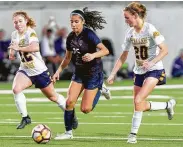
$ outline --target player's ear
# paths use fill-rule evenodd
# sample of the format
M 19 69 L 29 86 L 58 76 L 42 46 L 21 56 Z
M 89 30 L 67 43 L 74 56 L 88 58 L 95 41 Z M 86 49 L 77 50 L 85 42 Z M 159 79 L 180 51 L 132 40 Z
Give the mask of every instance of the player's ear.
M 85 24 L 85 20 L 83 20 L 82 22 L 83 26 Z

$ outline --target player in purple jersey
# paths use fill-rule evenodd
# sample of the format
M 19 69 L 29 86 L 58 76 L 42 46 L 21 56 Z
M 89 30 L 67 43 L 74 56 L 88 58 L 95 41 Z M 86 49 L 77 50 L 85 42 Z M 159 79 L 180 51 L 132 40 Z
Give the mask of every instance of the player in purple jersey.
M 164 38 L 159 31 L 157 31 L 155 27 L 151 24 L 144 21 L 146 14 L 146 7 L 138 2 L 131 2 L 124 10 L 124 17 L 126 22 L 130 27 L 125 37 L 125 40 L 122 46 L 122 52 L 120 57 L 117 61 L 108 79 L 107 80 L 109 84 L 112 84 L 115 76 L 117 72 L 126 60 L 130 48 L 133 47 L 135 51 L 135 58 L 136 60 L 134 70 L 133 70 L 135 75 L 134 80 L 134 112 L 132 120 L 131 132 L 130 132 L 127 143 L 136 143 L 137 141 L 136 136 L 138 132 L 141 123 L 142 117 L 144 111 L 155 110 L 159 110 L 163 109 L 167 111 L 168 119 L 172 119 L 174 114 L 174 107 L 176 103 L 174 99 L 172 99 L 167 102 L 155 102 L 147 101 L 148 95 L 152 92 L 156 85 L 160 85 L 165 84 L 166 80 L 165 69 L 164 71 L 163 65 L 161 60 L 168 54 L 168 49 L 164 42 Z
M 10 60 L 14 60 L 15 58 L 15 52 L 18 52 L 19 54 L 20 59 L 21 63 L 20 67 L 14 78 L 12 89 L 16 106 L 19 112 L 22 116 L 22 119 L 20 123 L 17 127 L 17 129 L 23 129 L 26 125 L 31 123 L 31 119 L 29 115 L 28 114 L 26 104 L 26 98 L 23 92 L 26 89 L 34 84 L 36 88 L 39 88 L 46 97 L 52 101 L 58 104 L 59 107 L 64 111 L 65 109 L 66 101 L 64 97 L 56 92 L 54 89 L 53 82 L 51 81 L 51 77 L 43 60 L 40 54 L 39 43 L 38 37 L 37 37 L 36 33 L 33 28 L 36 26 L 34 21 L 33 19 L 29 17 L 27 13 L 23 11 L 18 11 L 14 13 L 13 14 L 13 22 L 15 29 L 15 30 L 12 34 L 11 45 L 10 43 L 9 50 L 10 48 L 9 56 Z M 75 116 L 73 121 L 72 124 L 73 129 L 76 129 L 78 125 L 78 122 Z
M 61 140 L 62 139 L 69 139 L 73 138 L 71 122 L 73 115 L 73 110 L 76 103 L 81 93 L 83 92 L 83 94 L 80 108 L 82 112 L 86 114 L 93 110 L 97 103 L 101 94 L 102 87 L 103 83 L 103 70 L 101 58 L 109 53 L 108 49 L 101 43 L 101 41 L 94 31 L 98 29 L 103 29 L 104 27 L 102 25 L 105 21 L 98 11 L 90 11 L 86 8 L 84 8 L 83 11 L 79 10 L 75 10 L 71 12 L 70 16 L 70 20 L 72 31 L 67 38 L 66 45 L 67 49 L 65 57 L 63 61 L 60 65 L 57 71 L 53 77 L 54 82 L 59 79 L 60 72 L 68 65 L 71 60 L 72 60 L 74 67 L 75 67 L 72 78 L 67 95 L 66 108 L 65 115 L 65 129 L 66 129 L 65 133 L 60 135 L 58 134 L 55 139 Z M 106 91 L 109 92 L 109 90 Z

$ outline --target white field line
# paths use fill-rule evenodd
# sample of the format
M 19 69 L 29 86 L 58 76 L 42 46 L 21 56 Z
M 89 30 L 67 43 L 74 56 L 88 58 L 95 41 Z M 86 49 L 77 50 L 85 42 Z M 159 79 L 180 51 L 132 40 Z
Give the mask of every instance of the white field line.
M 132 113 L 128 112 L 130 113 L 126 112 L 128 113 L 123 113 L 119 114 L 118 112 L 116 113 L 109 113 L 109 114 L 107 113 L 103 114 L 105 113 L 97 114 L 91 114 L 90 113 L 91 117 L 98 118 L 119 118 L 128 117 L 128 116 L 132 117 L 133 113 L 131 112 Z M 147 113 L 149 112 L 145 113 L 142 115 L 148 117 L 150 116 L 151 117 L 160 117 L 164 116 L 167 117 L 167 113 Z M 30 111 L 29 114 L 40 115 L 47 115 L 49 114 L 58 116 L 56 115 L 60 114 L 64 114 L 62 112 L 60 113 L 53 113 L 55 112 L 49 113 L 41 113 L 37 112 L 39 113 L 33 112 L 31 113 Z M 0 119 L 0 121 L 19 121 L 19 119 Z M 55 118 L 44 118 L 47 119 L 53 120 L 54 119 L 56 120 L 57 118 L 57 120 L 64 119 L 63 117 L 56 117 Z M 3 114 L 8 114 L 6 115 L 19 114 L 16 112 L 10 112 L 8 113 L 0 113 Z M 176 112 L 176 115 L 183 115 L 183 113 L 179 113 L 177 114 Z M 81 118 L 77 117 L 79 118 L 77 119 L 83 119 Z M 82 113 L 78 113 L 81 114 L 82 116 Z
M 103 122 L 99 123 L 95 122 L 97 123 L 93 122 L 94 123 L 86 122 L 79 122 L 79 125 L 131 125 L 131 123 L 109 123 Z M 183 124 L 183 123 L 141 123 L 141 125 L 150 126 L 182 126 Z M 64 124 L 64 122 L 30 122 L 33 124 Z M 5 121 L 0 121 L 0 124 L 16 124 L 20 122 L 18 121 L 16 121 L 12 122 L 14 121 L 9 122 Z
M 133 107 L 133 104 L 97 104 L 97 106 L 102 107 Z M 42 106 L 51 107 L 55 107 L 55 104 L 45 104 L 35 103 L 33 104 L 28 104 L 28 107 L 35 107 Z M 15 106 L 15 104 L 0 104 L 1 107 L 10 107 Z M 182 107 L 183 105 L 183 104 L 176 104 L 176 107 Z M 74 106 L 79 107 L 80 107 L 80 104 L 77 104 Z
M 90 115 L 111 115 L 109 114 L 114 115 L 131 115 L 134 113 L 132 112 L 91 112 Z M 56 115 L 64 113 L 62 112 L 29 112 L 30 114 L 43 115 L 49 115 L 47 114 Z M 152 113 L 150 110 L 149 112 L 146 112 L 142 115 L 154 116 L 161 115 L 163 116 L 168 114 L 165 112 L 164 113 L 154 112 Z M 18 114 L 18 112 L 0 112 L 0 114 L 8 114 L 6 115 L 11 114 Z M 183 115 L 183 113 L 176 113 L 176 115 Z M 81 112 L 77 112 L 77 114 L 84 114 Z
M 33 98 L 27 98 L 27 101 L 30 102 L 49 102 L 51 101 L 47 98 L 43 97 L 37 97 Z M 168 99 L 172 98 L 172 97 L 164 95 L 150 95 L 146 98 L 153 99 Z M 112 99 L 133 99 L 133 96 L 112 96 Z M 106 99 L 103 95 L 102 97 L 101 95 L 100 100 L 106 100 Z M 79 97 L 79 101 L 80 100 L 83 98 Z
M 162 86 L 158 86 L 154 89 L 183 89 L 183 85 L 163 85 Z M 133 90 L 133 86 L 117 86 L 113 87 L 115 86 L 112 87 L 108 86 L 108 89 L 112 91 L 123 90 Z M 24 93 L 43 93 L 39 90 L 41 89 L 28 89 L 24 90 Z M 0 94 L 12 94 L 12 90 L 0 90 Z M 58 92 L 67 92 L 68 90 L 68 88 L 56 88 L 55 90 Z
M 125 117 L 127 116 L 93 116 L 96 118 L 120 118 Z
M 111 137 L 101 136 L 99 137 L 95 136 L 97 137 L 93 136 L 92 137 L 88 136 L 83 136 L 85 137 L 81 136 L 74 136 L 73 139 L 90 139 L 94 140 L 92 139 L 99 140 L 127 140 L 127 138 L 122 138 L 124 137 L 119 138 Z M 142 138 L 138 137 L 138 140 L 144 141 L 142 140 L 149 141 L 183 141 L 183 139 L 179 138 Z M 31 138 L 31 136 L 0 136 L 0 138 Z
M 27 98 L 27 102 L 49 102 L 51 101 L 47 98 L 43 97 L 33 97 L 31 98 Z M 146 98 L 151 99 L 168 99 L 172 98 L 172 97 L 164 95 L 150 95 Z M 129 96 L 111 96 L 112 99 L 122 99 L 120 100 L 129 99 L 133 99 L 133 96 L 131 95 Z M 3 97 L 0 99 L 12 99 L 13 97 L 13 96 L 11 97 Z M 106 100 L 106 99 L 103 95 L 102 97 L 101 95 L 100 100 Z M 182 97 L 178 98 L 176 96 L 176 99 L 183 99 Z M 80 96 L 78 100 L 81 100 L 82 99 Z

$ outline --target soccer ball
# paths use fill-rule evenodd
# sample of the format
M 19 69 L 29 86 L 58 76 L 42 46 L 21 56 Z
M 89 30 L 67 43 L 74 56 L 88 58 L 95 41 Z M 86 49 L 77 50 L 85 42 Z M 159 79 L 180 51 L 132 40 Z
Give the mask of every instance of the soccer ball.
M 51 137 L 51 131 L 49 127 L 43 124 L 39 124 L 32 129 L 32 133 L 31 134 L 34 141 L 39 144 L 41 143 L 42 144 L 48 143 L 50 141 Z

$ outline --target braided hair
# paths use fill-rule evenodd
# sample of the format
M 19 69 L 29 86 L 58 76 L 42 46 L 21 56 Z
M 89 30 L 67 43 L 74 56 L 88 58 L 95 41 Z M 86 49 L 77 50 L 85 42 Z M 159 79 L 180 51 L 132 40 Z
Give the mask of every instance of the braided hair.
M 79 15 L 85 22 L 84 26 L 89 27 L 87 28 L 92 28 L 95 32 L 98 29 L 102 30 L 105 27 L 101 24 L 106 24 L 106 22 L 103 16 L 101 16 L 101 12 L 95 11 L 90 11 L 89 12 L 88 7 L 84 7 L 86 8 L 83 8 L 83 11 L 79 10 L 75 10 L 71 12 L 71 16 L 74 15 Z

